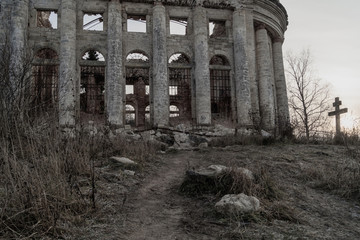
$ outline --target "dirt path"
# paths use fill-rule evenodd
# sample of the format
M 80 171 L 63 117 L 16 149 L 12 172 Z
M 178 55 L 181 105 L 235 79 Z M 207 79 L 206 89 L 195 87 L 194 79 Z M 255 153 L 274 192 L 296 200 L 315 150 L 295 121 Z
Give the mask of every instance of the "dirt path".
M 183 215 L 183 204 L 185 199 L 180 196 L 174 196 L 174 186 L 179 186 L 186 170 L 187 163 L 184 154 L 176 155 L 169 161 L 162 163 L 160 167 L 144 181 L 144 184 L 137 190 L 129 194 L 125 203 L 124 225 L 125 235 L 121 239 L 133 240 L 139 240 L 144 239 L 148 240 L 155 239 L 188 239 L 187 235 L 180 226 Z
M 98 210 L 81 226 L 74 226 L 68 239 L 165 240 L 201 240 L 266 239 L 270 240 L 285 239 L 359 239 L 360 229 L 360 207 L 358 202 L 345 199 L 326 191 L 312 187 L 312 169 L 326 169 L 325 164 L 343 163 L 345 149 L 331 146 L 273 145 L 275 146 L 236 146 L 219 149 L 209 149 L 201 151 L 185 151 L 157 156 L 155 161 L 151 163 L 136 175 L 124 177 L 116 169 L 104 170 L 98 183 L 99 190 L 98 197 Z M 212 165 L 211 164 L 246 167 L 253 171 L 261 167 L 266 168 L 271 178 L 283 192 L 282 203 L 290 209 L 290 213 L 298 218 L 299 222 L 292 222 L 275 218 L 270 221 L 261 218 L 259 222 L 247 222 L 240 219 L 223 219 L 215 214 L 214 208 L 215 196 L 188 197 L 178 194 L 186 169 Z

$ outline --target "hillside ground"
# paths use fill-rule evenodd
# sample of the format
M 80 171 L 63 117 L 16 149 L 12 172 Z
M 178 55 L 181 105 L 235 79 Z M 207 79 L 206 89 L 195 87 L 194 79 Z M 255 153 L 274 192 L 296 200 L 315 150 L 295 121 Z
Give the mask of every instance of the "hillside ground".
M 114 167 L 104 161 L 95 168 L 98 176 L 96 183 L 96 210 L 87 216 L 80 219 L 77 224 L 63 223 L 62 227 L 66 229 L 65 238 L 70 239 L 119 239 L 134 240 L 177 239 L 181 240 L 237 239 L 360 239 L 360 189 L 356 186 L 342 181 L 359 178 L 359 159 L 355 151 L 343 146 L 320 145 L 282 144 L 278 143 L 265 146 L 251 145 L 239 145 L 223 147 L 213 147 L 184 151 L 161 152 L 137 169 L 134 176 L 126 175 L 118 167 Z M 244 167 L 256 173 L 266 173 L 266 184 L 275 186 L 278 198 L 261 203 L 262 210 L 252 216 L 227 216 L 217 213 L 213 205 L 222 197 L 218 194 L 206 194 L 193 196 L 179 191 L 187 170 L 212 165 L 219 164 L 232 167 Z

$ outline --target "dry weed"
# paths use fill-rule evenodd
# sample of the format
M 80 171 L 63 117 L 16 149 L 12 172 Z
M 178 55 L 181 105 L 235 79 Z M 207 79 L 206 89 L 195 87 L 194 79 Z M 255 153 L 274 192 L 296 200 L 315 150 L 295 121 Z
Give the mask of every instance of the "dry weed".
M 71 137 L 65 135 L 55 126 L 48 124 L 44 128 L 34 127 L 22 122 L 16 122 L 11 125 L 16 127 L 11 130 L 0 135 L 0 238 L 41 238 L 45 236 L 58 237 L 64 232 L 59 227 L 59 222 L 65 222 L 85 215 L 97 207 L 96 200 L 96 181 L 98 177 L 94 166 L 101 166 L 108 157 L 115 154 L 132 158 L 143 164 L 155 151 L 152 146 L 146 143 L 135 144 L 118 137 L 111 138 L 106 133 L 93 136 L 81 130 Z M 90 187 L 92 194 L 84 194 L 80 188 L 84 184 Z

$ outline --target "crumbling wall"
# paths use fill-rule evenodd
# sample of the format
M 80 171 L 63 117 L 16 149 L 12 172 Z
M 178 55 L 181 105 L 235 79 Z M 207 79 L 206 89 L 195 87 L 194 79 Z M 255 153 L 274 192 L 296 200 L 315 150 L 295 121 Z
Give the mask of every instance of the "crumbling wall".
M 261 119 L 264 127 L 272 131 L 281 115 L 287 116 L 286 89 L 283 76 L 282 45 L 277 39 L 282 39 L 287 26 L 286 12 L 278 0 L 168 0 L 158 1 L 144 0 L 126 1 L 82 0 L 75 1 L 67 0 L 20 0 L 14 5 L 14 1 L 4 0 L 1 3 L 0 20 L 0 29 L 10 29 L 17 47 L 22 46 L 35 53 L 44 48 L 52 49 L 60 58 L 50 64 L 59 68 L 59 97 L 60 123 L 64 125 L 74 125 L 79 120 L 84 104 L 90 106 L 86 111 L 101 113 L 110 125 L 120 127 L 125 125 L 126 104 L 134 104 L 138 125 L 144 125 L 150 106 L 152 125 L 170 125 L 169 117 L 178 115 L 168 108 L 171 104 L 179 108 L 179 119 L 202 125 L 213 124 L 214 109 L 212 112 L 211 87 L 210 78 L 218 75 L 230 80 L 223 87 L 221 95 L 226 97 L 217 104 L 222 106 L 225 118 L 239 126 L 252 126 L 254 119 Z M 104 90 L 94 89 L 105 99 L 91 102 L 85 99 L 81 86 L 84 66 L 106 68 L 104 74 Z M 145 68 L 147 72 L 146 81 L 136 81 L 133 96 L 126 96 L 126 85 L 130 78 L 128 70 L 135 67 Z M 84 26 L 84 14 L 101 16 L 102 30 L 88 31 Z M 89 50 L 100 51 L 106 60 L 102 63 L 84 63 L 82 57 Z M 170 34 L 170 19 L 183 19 L 186 23 L 185 35 Z M 131 15 L 133 20 L 145 22 L 145 32 L 131 32 L 127 30 L 128 19 Z M 188 57 L 190 61 L 182 66 L 177 66 L 169 64 L 169 57 L 180 52 Z M 145 64 L 126 61 L 126 57 L 133 52 L 140 52 L 149 57 Z M 214 56 L 221 56 L 227 59 L 227 65 L 223 66 L 209 63 Z M 9 11 L 20 4 L 24 7 L 18 9 L 21 14 L 13 14 L 9 19 Z M 56 13 L 57 29 L 50 23 L 50 13 Z M 86 82 L 94 82 L 95 76 L 88 74 Z M 25 42 L 17 37 L 20 29 Z M 210 21 L 214 26 L 210 34 Z M 144 93 L 148 85 L 150 94 Z M 262 31 L 257 30 L 259 26 L 264 26 Z M 187 76 L 178 81 L 180 75 Z M 1 31 L 2 36 L 7 31 Z

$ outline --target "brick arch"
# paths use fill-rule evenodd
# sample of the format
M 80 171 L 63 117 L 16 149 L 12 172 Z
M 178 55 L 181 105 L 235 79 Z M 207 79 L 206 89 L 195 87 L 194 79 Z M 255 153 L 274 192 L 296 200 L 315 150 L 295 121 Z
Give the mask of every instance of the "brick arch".
M 88 59 L 84 59 L 84 56 L 88 53 L 92 51 L 94 51 L 100 54 L 100 57 L 99 60 L 101 62 L 105 62 L 106 60 L 106 58 L 102 52 L 94 48 L 92 48 L 82 51 L 81 58 L 82 60 L 86 60 Z M 102 60 L 100 60 L 100 59 L 104 59 Z
M 51 48 L 47 47 L 45 47 L 38 49 L 35 53 L 35 57 L 39 59 L 58 59 L 59 57 L 57 52 Z
M 224 55 L 220 54 L 215 54 L 217 55 L 213 55 L 210 60 L 209 64 L 212 65 L 217 65 L 230 66 L 230 62 L 228 58 Z
M 149 62 L 150 60 L 150 58 L 148 54 L 144 51 L 139 49 L 137 49 L 129 51 L 126 55 L 126 62 L 128 62 L 128 58 L 131 54 L 135 54 L 144 55 L 142 56 L 148 60 L 143 60 L 139 62 Z M 140 58 L 138 59 L 135 58 L 134 60 L 140 60 Z
M 176 63 L 177 64 L 191 64 L 191 60 L 189 56 L 185 53 L 181 52 L 176 52 L 172 54 L 168 59 L 168 64 Z M 178 61 L 175 59 L 177 55 L 181 57 L 177 59 L 179 60 Z

